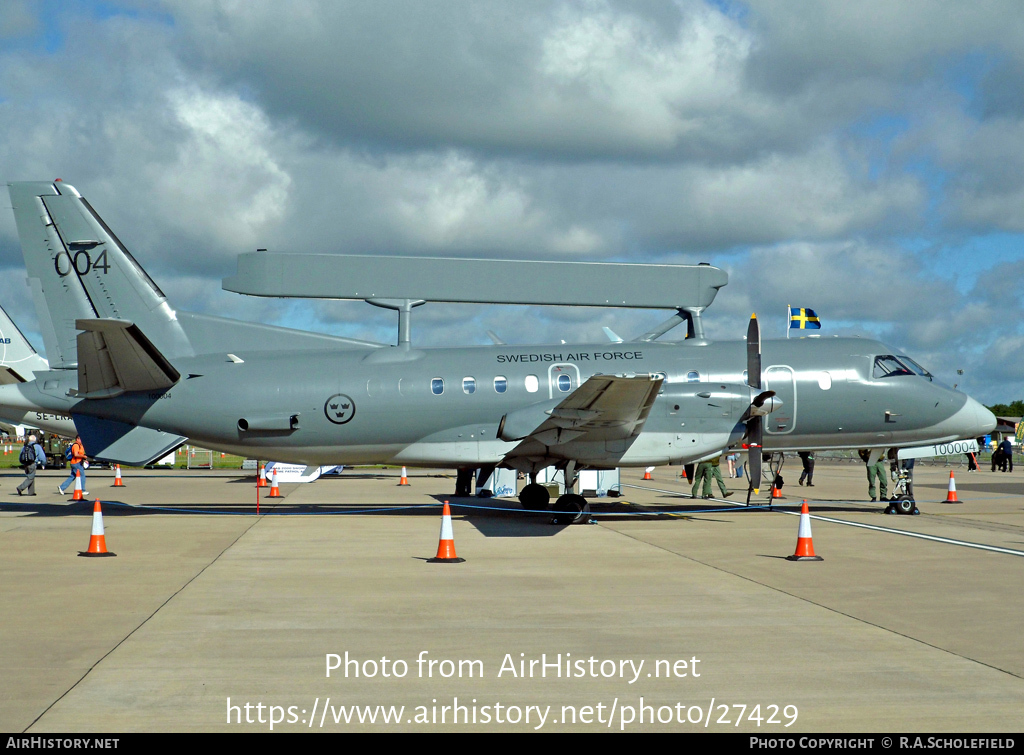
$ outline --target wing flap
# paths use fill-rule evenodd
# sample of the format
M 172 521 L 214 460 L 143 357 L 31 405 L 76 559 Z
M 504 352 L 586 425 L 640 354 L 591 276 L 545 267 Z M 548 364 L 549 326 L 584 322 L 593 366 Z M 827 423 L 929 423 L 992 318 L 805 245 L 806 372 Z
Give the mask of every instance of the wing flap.
M 548 417 L 522 440 L 507 456 L 533 456 L 539 451 L 538 445 L 549 448 L 571 442 L 599 442 L 631 439 L 640 433 L 660 390 L 664 378 L 645 374 L 633 376 L 596 375 L 591 377 L 555 407 L 547 411 Z

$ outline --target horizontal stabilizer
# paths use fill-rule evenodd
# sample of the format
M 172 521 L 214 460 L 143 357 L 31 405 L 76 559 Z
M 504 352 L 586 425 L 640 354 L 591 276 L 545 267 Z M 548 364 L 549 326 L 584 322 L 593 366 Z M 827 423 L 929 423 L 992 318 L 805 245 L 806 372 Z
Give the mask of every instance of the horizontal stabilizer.
M 125 320 L 105 319 L 80 319 L 76 321 L 76 328 L 85 331 L 77 336 L 78 366 L 78 396 L 84 398 L 109 398 L 126 392 L 164 390 L 174 385 L 180 379 L 180 374 L 146 337 L 134 323 Z
M 25 377 L 18 373 L 18 371 L 5 365 L 0 365 L 0 385 L 6 385 L 14 383 L 20 383 L 27 382 Z
M 144 466 L 170 453 L 186 442 L 187 438 L 155 430 L 74 413 L 73 418 L 87 453 L 90 457 L 103 461 L 135 466 Z

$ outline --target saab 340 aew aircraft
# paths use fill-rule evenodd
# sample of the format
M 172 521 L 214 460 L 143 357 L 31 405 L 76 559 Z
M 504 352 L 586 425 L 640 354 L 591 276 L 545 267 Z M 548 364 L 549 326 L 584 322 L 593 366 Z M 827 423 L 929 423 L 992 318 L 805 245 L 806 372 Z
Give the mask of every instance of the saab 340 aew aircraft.
M 93 457 L 139 465 L 163 455 L 186 439 L 222 451 L 307 465 L 383 463 L 467 468 L 500 465 L 533 475 L 546 466 L 560 467 L 571 482 L 579 469 L 683 463 L 710 457 L 746 438 L 751 445 L 752 478 L 759 481 L 760 445 L 764 451 L 912 446 L 976 437 L 994 428 L 994 416 L 976 401 L 939 383 L 913 361 L 880 342 L 858 338 L 801 338 L 761 343 L 754 317 L 746 341 L 708 342 L 694 317 L 689 323 L 696 336 L 676 343 L 654 340 L 683 319 L 684 301 L 674 321 L 632 342 L 567 345 L 505 345 L 414 349 L 406 330 L 397 347 L 177 311 L 85 199 L 66 182 L 9 183 L 9 192 L 51 368 L 33 381 L 0 386 L 0 404 L 71 415 Z M 724 272 L 707 266 L 692 266 L 693 274 L 710 283 L 711 293 L 696 303 L 705 307 L 727 279 Z M 528 509 L 548 506 L 547 491 L 532 482 L 519 498 Z M 498 261 L 433 260 L 461 281 L 461 263 Z M 555 508 L 582 511 L 584 499 L 567 493 Z

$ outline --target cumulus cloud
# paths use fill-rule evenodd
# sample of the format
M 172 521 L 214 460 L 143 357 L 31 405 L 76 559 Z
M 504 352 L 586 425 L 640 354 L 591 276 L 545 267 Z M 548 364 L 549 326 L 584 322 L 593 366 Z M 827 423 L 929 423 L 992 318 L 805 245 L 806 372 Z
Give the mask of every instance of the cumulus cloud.
M 753 309 L 780 313 L 787 303 L 816 307 L 834 331 L 874 334 L 910 350 L 938 372 L 972 358 L 982 398 L 1011 400 L 1013 360 L 1019 352 L 1021 212 L 1024 195 L 1024 108 L 1017 83 L 1024 66 L 1024 20 L 1012 2 L 951 3 L 721 2 L 626 3 L 615 0 L 537 0 L 514 4 L 377 2 L 166 2 L 57 6 L 12 2 L 0 19 L 0 129 L 0 170 L 6 180 L 62 178 L 78 186 L 180 307 L 386 341 L 394 338 L 394 315 L 359 303 L 252 300 L 220 291 L 220 278 L 233 272 L 235 254 L 260 247 L 286 251 L 717 263 L 733 277 L 705 318 L 712 337 L 738 337 Z M 629 338 L 651 327 L 664 313 L 430 305 L 416 311 L 413 337 L 425 345 L 486 342 L 487 328 L 512 341 L 603 340 L 602 324 Z M 10 214 L 0 219 L 0 266 L 14 272 L 21 264 Z M 27 303 L 13 311 L 30 319 Z

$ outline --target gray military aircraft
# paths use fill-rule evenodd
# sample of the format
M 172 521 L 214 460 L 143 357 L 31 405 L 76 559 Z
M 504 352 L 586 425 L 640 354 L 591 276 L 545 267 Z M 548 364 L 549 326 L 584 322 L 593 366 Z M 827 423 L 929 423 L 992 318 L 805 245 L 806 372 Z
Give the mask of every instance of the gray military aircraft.
M 762 451 L 911 446 L 979 436 L 995 426 L 994 415 L 972 399 L 939 383 L 916 363 L 878 341 L 856 338 L 806 338 L 762 343 L 753 317 L 746 341 L 710 342 L 701 336 L 677 342 L 656 341 L 668 325 L 631 342 L 570 345 L 507 345 L 422 349 L 410 346 L 407 327 L 397 347 L 177 311 L 90 205 L 72 186 L 58 183 L 9 183 L 12 204 L 52 369 L 29 382 L 0 386 L 0 404 L 33 406 L 72 415 L 91 456 L 136 465 L 160 456 L 184 440 L 229 452 L 310 465 L 380 463 L 471 468 L 502 466 L 534 475 L 546 466 L 560 467 L 570 483 L 580 468 L 675 464 L 708 458 L 748 438 L 756 483 Z M 547 490 L 531 481 L 519 498 L 527 509 L 547 508 Z M 569 492 L 556 502 L 556 510 L 576 515 L 587 501 Z M 716 290 L 727 280 L 721 271 L 705 267 L 717 276 Z

